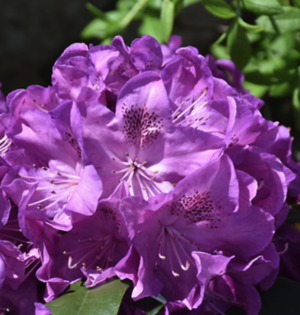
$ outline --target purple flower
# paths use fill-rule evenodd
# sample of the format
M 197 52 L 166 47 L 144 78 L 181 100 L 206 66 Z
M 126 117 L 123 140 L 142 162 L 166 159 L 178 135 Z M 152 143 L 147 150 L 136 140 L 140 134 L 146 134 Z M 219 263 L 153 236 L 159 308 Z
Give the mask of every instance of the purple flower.
M 33 86 L 11 92 L 6 100 L 0 91 L 0 311 L 7 309 L 16 314 L 49 314 L 49 309 L 43 305 L 37 295 L 38 281 L 45 283 L 44 301 L 55 299 L 71 284 L 83 278 L 87 279 L 86 286 L 94 286 L 116 276 L 133 281 L 132 300 L 161 294 L 167 301 L 164 314 L 189 314 L 224 313 L 233 305 L 243 308 L 250 315 L 258 314 L 262 303 L 256 288 L 268 289 L 277 277 L 280 257 L 282 262 L 281 273 L 296 278 L 297 239 L 284 226 L 274 233 L 285 221 L 291 203 L 299 199 L 300 168 L 291 156 L 291 139 L 288 129 L 263 118 L 259 110 L 264 103 L 242 88 L 244 76 L 231 61 L 203 58 L 195 47 L 180 48 L 181 39 L 175 36 L 164 46 L 146 34 L 127 46 L 119 35 L 108 45 L 73 44 L 64 51 L 53 66 L 52 87 Z M 127 296 L 119 312 L 144 314 Z
M 13 138 L 16 144 L 34 154 L 36 158 L 36 163 L 30 167 L 21 167 L 15 168 L 19 178 L 8 175 L 6 181 L 6 191 L 16 204 L 20 206 L 21 211 L 36 211 L 43 212 L 45 218 L 52 220 L 54 227 L 57 223 L 57 228 L 67 230 L 71 228 L 71 217 L 74 212 L 90 215 L 95 212 L 102 189 L 102 183 L 93 165 L 90 164 L 85 154 L 83 145 L 81 116 L 75 104 L 67 100 L 49 115 L 36 109 L 24 111 L 16 121 L 13 130 Z M 20 195 L 21 187 L 29 192 L 27 197 Z M 26 200 L 26 204 L 20 200 L 24 197 Z M 26 121 L 27 128 L 22 124 Z M 22 125 L 22 130 L 18 128 Z M 9 183 L 11 177 L 12 183 Z
M 213 268 L 201 271 L 201 256 L 208 260 L 206 253 L 211 254 L 221 252 L 228 253 L 229 257 L 220 256 L 220 261 L 216 260 L 216 269 L 222 260 L 225 265 L 230 261 L 230 255 L 245 257 L 256 254 L 264 248 L 271 240 L 273 233 L 273 219 L 258 208 L 251 206 L 239 207 L 239 184 L 232 164 L 229 159 L 224 157 L 208 164 L 193 173 L 178 183 L 174 191 L 166 195 L 161 195 L 151 198 L 147 202 L 137 196 L 124 199 L 120 204 L 128 226 L 130 238 L 136 250 L 140 256 L 139 266 L 137 272 L 137 280 L 133 293 L 133 298 L 140 298 L 151 295 L 157 295 L 160 291 L 167 300 L 172 301 L 178 300 L 182 301 L 190 308 L 199 306 L 203 298 L 204 289 L 210 279 L 215 273 Z M 128 277 L 125 270 L 121 268 L 118 273 L 118 277 Z M 222 273 L 227 269 L 222 267 Z M 195 256 L 200 262 L 195 261 Z
M 55 244 L 50 244 L 48 251 L 44 246 L 43 255 L 44 257 L 42 266 L 37 273 L 37 277 L 42 281 L 47 283 L 47 288 L 44 300 L 48 301 L 56 297 L 70 284 L 84 277 L 87 277 L 86 286 L 94 286 L 115 275 L 114 266 L 126 255 L 129 248 L 127 237 L 127 230 L 118 208 L 120 200 L 129 194 L 127 188 L 123 183 L 118 188 L 108 199 L 102 199 L 99 204 L 96 212 L 91 217 L 83 217 L 74 224 L 72 230 L 60 237 L 56 239 Z
M 131 195 L 140 195 L 146 199 L 153 195 L 173 189 L 172 183 L 176 182 L 195 169 L 219 154 L 223 146 L 223 142 L 216 137 L 200 131 L 184 128 L 173 128 L 171 124 L 171 114 L 168 99 L 162 82 L 156 73 L 148 71 L 139 75 L 132 79 L 124 86 L 119 95 L 115 115 L 99 104 L 86 108 L 90 104 L 85 104 L 85 108 L 80 109 L 88 113 L 84 121 L 84 132 L 86 152 L 98 171 L 99 176 L 106 185 L 102 196 L 108 196 L 120 181 L 124 181 L 128 183 Z M 185 163 L 181 164 L 182 159 L 185 159 Z

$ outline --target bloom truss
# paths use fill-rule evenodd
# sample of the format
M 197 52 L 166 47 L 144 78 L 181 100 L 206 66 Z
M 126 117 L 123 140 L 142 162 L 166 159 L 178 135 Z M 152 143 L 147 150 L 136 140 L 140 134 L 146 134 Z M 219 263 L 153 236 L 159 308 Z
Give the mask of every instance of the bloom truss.
M 233 305 L 244 309 L 248 315 L 258 314 L 262 303 L 256 288 L 267 289 L 272 285 L 278 273 L 280 256 L 286 244 L 276 242 L 275 232 L 284 222 L 289 208 L 287 202 L 297 202 L 299 195 L 299 168 L 291 157 L 291 138 L 287 129 L 263 118 L 259 110 L 264 103 L 242 88 L 243 76 L 231 61 L 203 58 L 194 47 L 180 48 L 180 38 L 172 37 L 167 45 L 161 45 L 152 37 L 146 35 L 126 46 L 120 36 L 115 37 L 110 45 L 88 46 L 84 44 L 73 44 L 64 51 L 53 67 L 52 87 L 33 86 L 11 92 L 6 98 L 0 97 L 1 136 L 0 145 L 1 154 L 0 263 L 0 313 L 25 314 L 50 314 L 44 303 L 56 298 L 72 283 L 85 277 L 87 286 L 91 287 L 113 277 L 132 280 L 131 301 L 161 294 L 167 301 L 163 314 L 204 314 L 208 313 L 223 314 Z M 45 282 L 44 300 L 39 300 L 37 286 Z

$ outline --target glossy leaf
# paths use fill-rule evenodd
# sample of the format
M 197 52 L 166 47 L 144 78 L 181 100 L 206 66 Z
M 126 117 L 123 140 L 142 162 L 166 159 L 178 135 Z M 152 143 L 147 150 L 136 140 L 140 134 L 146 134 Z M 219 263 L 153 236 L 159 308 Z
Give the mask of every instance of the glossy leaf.
M 242 2 L 244 5 L 245 9 L 255 14 L 260 15 L 271 15 L 278 14 L 283 12 L 282 6 L 275 0 L 243 0 Z
M 164 0 L 161 11 L 161 23 L 163 39 L 164 42 L 168 42 L 170 36 L 172 32 L 174 20 L 175 10 L 175 4 L 170 0 Z
M 280 32 L 283 33 L 287 32 L 300 30 L 300 9 L 295 7 L 283 7 L 284 11 L 283 13 L 276 15 L 272 16 Z M 258 24 L 264 27 L 264 31 L 267 32 L 272 33 L 276 33 L 276 31 L 269 17 L 265 16 L 261 16 L 256 20 L 257 24 Z
M 299 315 L 300 305 L 300 301 L 299 297 L 300 295 L 300 283 L 283 277 L 278 277 L 273 286 L 269 290 L 261 292 L 262 308 L 258 315 L 281 315 L 285 314 L 292 315 Z
M 232 8 L 226 1 L 222 0 L 202 0 L 202 2 L 206 9 L 211 13 L 216 16 L 221 18 L 228 19 L 232 18 L 236 16 L 236 13 Z
M 54 300 L 46 305 L 51 309 L 53 315 L 79 315 L 83 314 L 88 315 L 115 315 L 117 314 L 124 294 L 128 287 L 129 286 L 118 280 L 116 280 L 96 288 L 88 289 L 82 285 L 80 281 L 72 285 L 69 292 Z
M 239 25 L 238 20 L 239 19 L 235 19 L 231 25 L 228 31 L 227 40 L 227 47 L 228 47 L 231 58 L 237 66 L 241 69 L 245 67 L 245 66 L 249 61 L 251 57 L 251 46 L 246 34 L 243 28 Z

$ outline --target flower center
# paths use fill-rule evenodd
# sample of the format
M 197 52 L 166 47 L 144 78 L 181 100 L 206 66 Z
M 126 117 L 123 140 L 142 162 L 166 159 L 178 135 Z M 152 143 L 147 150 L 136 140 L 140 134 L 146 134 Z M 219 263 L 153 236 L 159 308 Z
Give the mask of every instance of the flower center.
M 37 206 L 37 209 L 42 210 L 46 210 L 52 207 L 58 203 L 63 200 L 67 202 L 68 198 L 72 194 L 79 182 L 80 178 L 78 175 L 70 174 L 63 172 L 50 169 L 46 167 L 42 167 L 39 176 L 26 176 L 20 175 L 21 178 L 28 179 L 38 180 L 40 185 L 36 188 L 36 192 L 39 192 L 38 196 L 42 198 L 34 201 L 26 205 L 29 207 L 32 206 Z M 36 169 L 37 167 L 35 164 L 34 166 Z
M 119 183 L 124 180 L 128 183 L 129 189 L 131 195 L 139 195 L 146 199 L 150 198 L 150 197 L 162 192 L 156 180 L 154 175 L 158 173 L 158 171 L 152 172 L 144 166 L 148 163 L 146 161 L 139 163 L 138 159 L 133 160 L 130 158 L 128 153 L 126 153 L 127 160 L 126 162 L 118 160 L 114 158 L 111 159 L 124 168 L 117 170 L 112 170 L 112 174 L 119 175 L 117 182 Z

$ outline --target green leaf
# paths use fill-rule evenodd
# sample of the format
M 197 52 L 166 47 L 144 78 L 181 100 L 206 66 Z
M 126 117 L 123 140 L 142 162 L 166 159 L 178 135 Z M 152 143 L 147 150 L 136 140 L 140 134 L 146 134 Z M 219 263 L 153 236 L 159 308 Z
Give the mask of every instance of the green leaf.
M 247 23 L 240 18 L 238 18 L 238 22 L 240 26 L 249 31 L 255 32 L 259 32 L 263 31 L 263 27 L 259 25 L 252 25 Z
M 269 88 L 268 86 L 264 85 L 260 85 L 256 84 L 246 81 L 244 81 L 243 84 L 244 88 L 250 91 L 251 94 L 259 98 L 261 98 L 265 95 Z
M 102 38 L 106 37 L 107 33 L 106 31 L 107 25 L 108 23 L 105 21 L 99 18 L 95 18 L 97 19 L 93 19 L 90 23 L 89 22 L 81 32 L 81 36 L 83 39 L 87 39 L 93 37 Z
M 282 6 L 275 0 L 243 0 L 242 3 L 244 4 L 244 8 L 253 13 L 257 15 L 269 15 L 278 14 L 283 12 Z
M 170 0 L 164 0 L 161 10 L 161 23 L 163 39 L 164 42 L 168 42 L 170 36 L 172 32 L 174 20 L 175 6 L 175 4 Z
M 221 18 L 228 19 L 232 18 L 236 16 L 236 13 L 232 8 L 226 1 L 222 0 L 202 0 L 202 2 L 206 9 L 211 13 L 216 16 Z
M 201 0 L 184 0 L 184 7 L 192 5 L 196 3 L 201 2 Z
M 295 71 L 291 70 L 274 71 L 269 73 L 264 73 L 262 72 L 258 69 L 249 71 L 245 72 L 245 79 L 250 82 L 255 84 L 266 85 L 270 85 L 283 83 L 288 81 L 292 82 L 297 79 L 297 75 Z
M 295 123 L 297 130 L 300 130 L 300 88 L 298 87 L 294 89 L 293 94 L 292 102 L 295 114 Z
M 300 0 L 293 0 L 294 4 L 296 7 L 300 7 Z
M 282 7 L 284 11 L 283 13 L 276 15 L 272 16 L 279 29 L 281 33 L 300 30 L 300 9 L 295 7 Z M 277 33 L 273 26 L 271 21 L 270 21 L 269 17 L 265 16 L 261 16 L 256 20 L 257 24 L 261 25 L 264 29 L 265 32 L 273 33 Z
M 299 300 L 300 292 L 300 283 L 283 277 L 278 277 L 273 286 L 269 290 L 261 292 L 262 308 L 258 315 L 281 315 L 285 314 L 292 315 L 299 315 L 300 305 L 300 298 Z
M 117 314 L 124 294 L 128 287 L 128 285 L 123 283 L 119 280 L 115 280 L 99 287 L 88 289 L 82 285 L 80 281 L 72 285 L 68 293 L 63 295 L 47 304 L 47 305 L 51 310 L 53 315 L 82 315 L 80 314 L 89 315 L 115 315 Z
M 161 43 L 163 42 L 163 36 L 161 31 L 161 27 L 160 20 L 159 18 L 148 15 L 145 15 L 142 21 L 142 23 L 138 30 L 140 36 L 147 34 L 155 38 Z
M 214 45 L 218 45 L 222 43 L 226 38 L 227 37 L 227 33 L 226 32 L 222 34 L 213 44 Z
M 155 315 L 164 308 L 164 303 L 165 305 L 166 301 L 162 301 L 155 297 L 146 297 L 148 298 L 144 298 L 135 302 L 135 305 L 142 309 L 147 315 Z
M 269 94 L 272 97 L 282 97 L 291 95 L 292 89 L 290 82 L 282 82 L 284 83 L 273 85 L 271 86 Z
M 184 0 L 173 0 L 173 1 L 175 5 L 175 16 L 176 16 L 180 13 L 182 9 L 184 4 Z
M 230 27 L 227 33 L 227 45 L 231 58 L 237 66 L 241 69 L 245 67 L 249 61 L 251 57 L 251 53 L 252 51 L 250 43 L 244 30 L 239 24 L 237 19 L 235 19 L 230 26 Z
M 230 59 L 230 56 L 227 47 L 220 45 L 212 45 L 210 48 L 211 53 L 218 59 Z
M 81 35 L 82 38 L 87 39 L 93 37 L 100 38 L 98 39 L 103 39 L 109 36 L 115 35 L 122 32 L 124 28 L 120 23 L 123 21 L 125 16 L 126 16 L 127 12 L 118 11 L 114 10 L 115 11 L 110 11 L 106 12 L 106 19 L 105 20 L 98 18 L 94 19 L 82 30 Z
M 162 5 L 162 0 L 149 0 L 148 4 L 148 8 L 149 7 L 152 9 L 156 10 L 160 10 Z
M 118 0 L 116 4 L 116 9 L 120 11 L 124 11 L 128 12 L 133 7 L 136 2 L 135 0 Z M 156 0 L 160 2 L 162 1 L 160 0 Z
M 289 58 L 290 55 L 292 50 L 294 49 L 295 43 L 294 39 L 293 34 L 289 33 L 286 33 L 276 37 L 269 47 L 273 54 L 280 57 L 285 57 L 285 56 Z
M 105 13 L 104 13 L 99 9 L 92 4 L 88 2 L 87 4 L 86 2 L 86 9 L 96 17 L 102 19 L 102 20 L 106 20 L 106 16 Z

